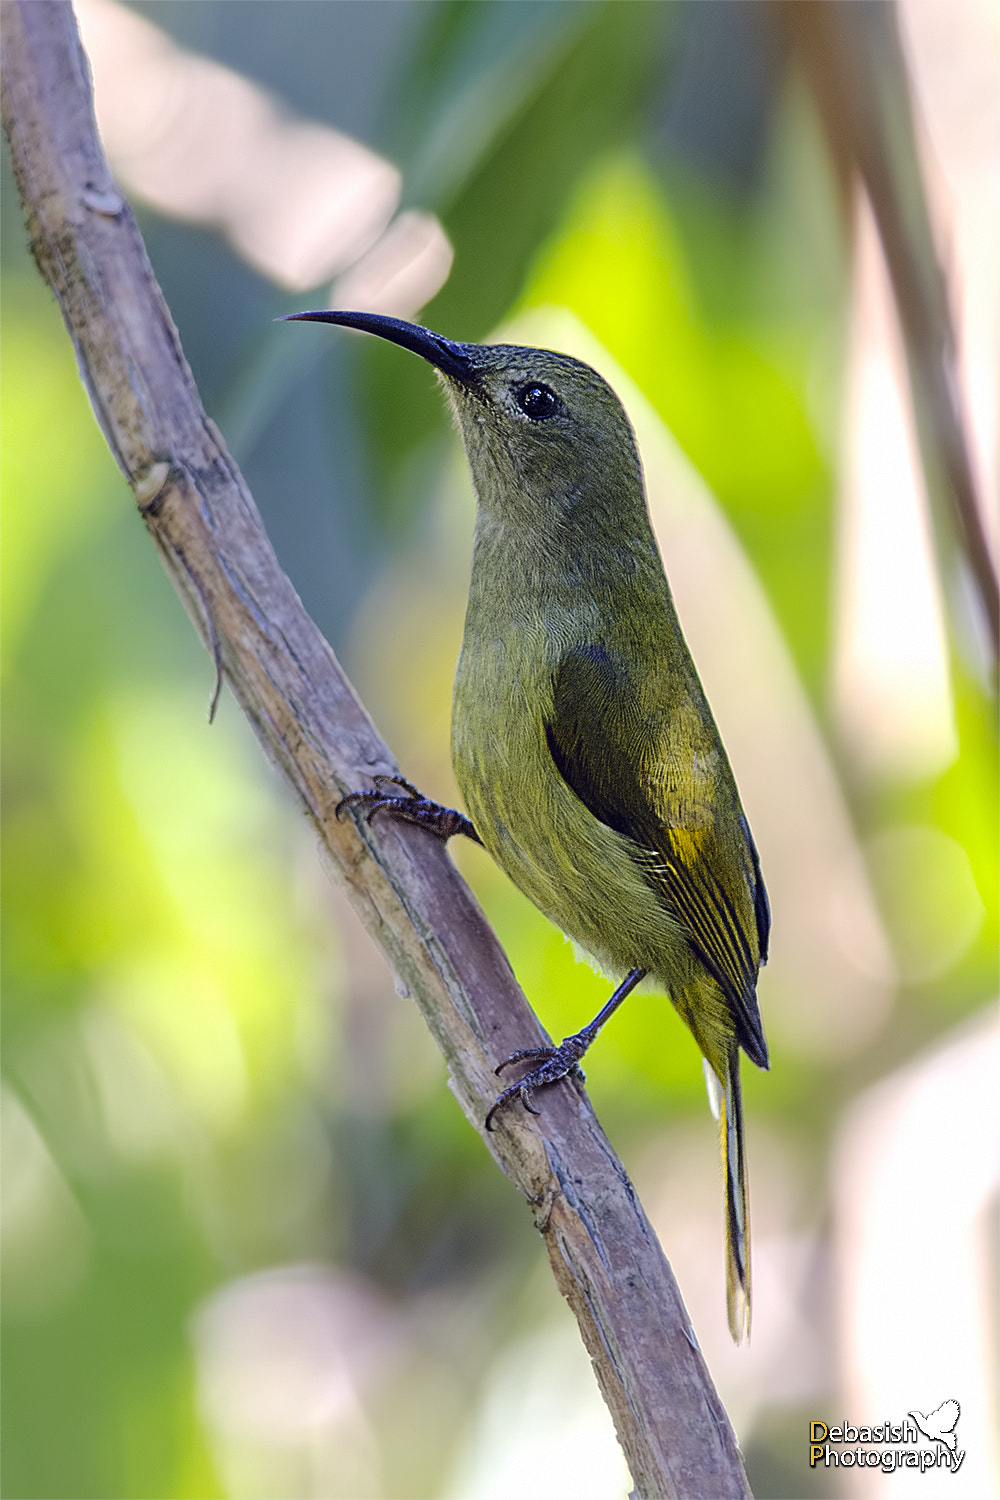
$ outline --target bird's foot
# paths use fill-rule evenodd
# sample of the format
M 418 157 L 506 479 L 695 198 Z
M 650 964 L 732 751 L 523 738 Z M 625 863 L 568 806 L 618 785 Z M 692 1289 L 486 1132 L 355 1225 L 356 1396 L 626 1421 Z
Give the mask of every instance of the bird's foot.
M 535 1089 L 554 1083 L 569 1076 L 583 1080 L 584 1076 L 578 1062 L 594 1037 L 590 1027 L 584 1030 L 565 1039 L 559 1046 L 518 1050 L 508 1056 L 493 1070 L 499 1075 L 503 1069 L 515 1063 L 530 1061 L 536 1064 L 519 1080 L 503 1090 L 494 1102 L 486 1117 L 485 1128 L 492 1131 L 493 1120 L 499 1109 L 518 1094 L 526 1110 L 534 1114 L 541 1113 L 532 1104 L 532 1094 Z
M 402 776 L 380 774 L 374 777 L 376 789 L 349 793 L 337 804 L 336 817 L 340 817 L 345 808 L 356 806 L 364 809 L 364 819 L 370 826 L 375 815 L 383 813 L 394 820 L 414 824 L 427 830 L 443 841 L 457 835 L 463 835 L 481 843 L 478 835 L 470 820 L 459 811 L 443 806 L 424 796 Z

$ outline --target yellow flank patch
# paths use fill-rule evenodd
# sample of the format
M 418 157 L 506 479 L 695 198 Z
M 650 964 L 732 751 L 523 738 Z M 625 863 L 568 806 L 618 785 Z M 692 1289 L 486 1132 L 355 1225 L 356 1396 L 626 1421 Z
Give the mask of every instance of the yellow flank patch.
M 669 829 L 669 839 L 678 860 L 692 870 L 700 861 L 708 829 L 673 828 Z

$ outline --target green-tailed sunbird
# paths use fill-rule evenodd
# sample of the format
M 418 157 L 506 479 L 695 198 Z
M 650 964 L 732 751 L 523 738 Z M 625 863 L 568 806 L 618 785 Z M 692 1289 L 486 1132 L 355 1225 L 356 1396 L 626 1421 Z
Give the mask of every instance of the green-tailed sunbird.
M 522 892 L 621 983 L 593 1022 L 555 1048 L 523 1050 L 498 1064 L 529 1063 L 528 1072 L 498 1095 L 486 1123 L 516 1094 L 530 1110 L 534 1091 L 573 1072 L 599 1030 L 637 984 L 647 976 L 666 991 L 703 1052 L 710 1089 L 719 1104 L 725 1187 L 728 1320 L 738 1342 L 750 1321 L 749 1223 L 739 1059 L 740 1047 L 763 1069 L 769 1062 L 756 996 L 757 972 L 766 959 L 770 918 L 758 857 L 724 747 L 679 625 L 647 511 L 640 460 L 627 416 L 613 390 L 592 368 L 563 354 L 531 348 L 454 342 L 409 322 L 374 313 L 325 311 L 295 317 L 364 330 L 419 354 L 440 372 L 461 432 L 478 501 L 470 591 L 453 701 L 453 766 L 471 819 L 422 798 L 404 781 L 381 777 L 376 791 L 348 795 L 346 803 L 420 823 L 446 839 L 459 831 L 477 837 Z

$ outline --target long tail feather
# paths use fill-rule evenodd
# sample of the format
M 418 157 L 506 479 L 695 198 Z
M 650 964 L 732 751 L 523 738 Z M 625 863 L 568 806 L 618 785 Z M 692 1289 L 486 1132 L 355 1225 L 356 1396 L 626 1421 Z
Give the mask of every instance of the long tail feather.
M 724 1109 L 721 1116 L 721 1145 L 725 1195 L 727 1297 L 728 1324 L 734 1341 L 740 1343 L 745 1333 L 749 1338 L 751 1317 L 750 1242 L 749 1209 L 745 1156 L 739 1054 L 735 1046 L 728 1055 L 724 1085 Z

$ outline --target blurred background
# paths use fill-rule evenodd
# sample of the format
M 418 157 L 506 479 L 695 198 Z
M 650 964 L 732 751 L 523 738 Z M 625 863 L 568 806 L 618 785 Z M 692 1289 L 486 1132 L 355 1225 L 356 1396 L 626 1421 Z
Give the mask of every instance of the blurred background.
M 773 1068 L 745 1067 L 756 1300 L 751 1344 L 734 1350 L 726 1332 L 718 1149 L 696 1048 L 663 998 L 632 998 L 587 1060 L 589 1092 L 655 1223 L 742 1445 L 756 1496 L 997 1494 L 997 735 L 988 646 L 969 569 L 925 481 L 898 318 L 873 212 L 838 134 L 837 89 L 817 108 L 823 48 L 795 19 L 820 7 L 700 3 L 218 0 L 77 6 L 111 164 L 132 199 L 203 397 L 248 478 L 280 558 L 412 780 L 449 802 L 449 694 L 461 633 L 474 512 L 465 466 L 430 370 L 401 351 L 336 330 L 273 324 L 282 313 L 323 305 L 369 307 L 419 319 L 453 338 L 542 344 L 582 356 L 609 376 L 633 415 L 668 577 L 742 789 L 772 899 L 774 947 L 759 990 Z M 318 861 L 314 838 L 226 695 L 210 729 L 211 666 L 170 588 L 88 409 L 57 309 L 33 269 L 6 154 L 2 179 L 4 836 L 3 1261 L 3 1494 L 13 1496 L 488 1500 L 512 1492 L 610 1500 L 631 1486 L 579 1339 L 523 1205 L 461 1116 L 432 1043 Z M 1000 229 L 1000 15 L 992 0 L 850 5 L 900 156 L 887 163 L 913 189 L 919 160 L 952 310 L 973 465 L 995 557 Z M 607 988 L 473 846 L 455 849 L 547 1030 L 559 1038 L 595 1013 Z M 962 1469 L 948 1479 L 808 1467 L 809 1422 L 891 1423 L 957 1398 Z M 907 159 L 907 73 L 915 126 Z

